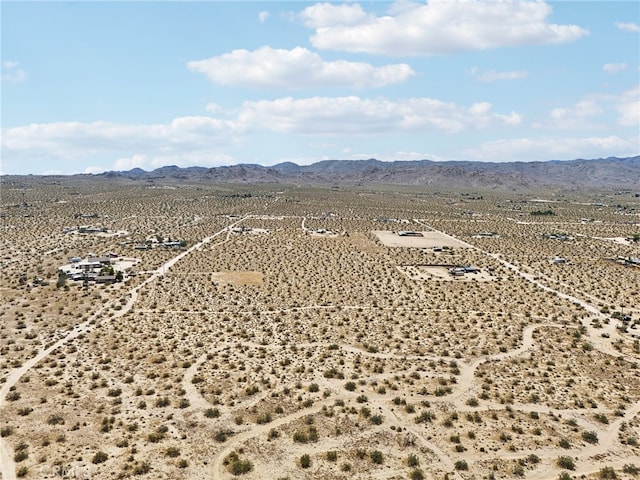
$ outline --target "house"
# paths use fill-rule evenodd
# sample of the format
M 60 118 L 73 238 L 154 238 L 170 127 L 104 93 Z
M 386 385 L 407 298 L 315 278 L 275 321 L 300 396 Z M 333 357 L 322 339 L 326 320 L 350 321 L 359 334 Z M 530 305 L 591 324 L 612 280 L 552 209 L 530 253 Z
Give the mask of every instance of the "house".
M 480 269 L 476 267 L 470 266 L 462 266 L 464 267 L 459 267 L 463 269 L 465 273 L 476 273 L 480 272 Z
M 92 270 L 96 269 L 100 269 L 104 266 L 103 265 L 102 263 L 98 262 L 83 261 L 76 264 L 76 268 L 80 269 L 86 272 Z
M 113 283 L 117 280 L 115 275 L 98 275 L 92 279 L 97 283 Z
M 111 265 L 112 261 L 112 257 L 108 256 L 97 257 L 93 256 L 89 256 L 87 259 L 87 262 L 92 263 L 98 263 L 102 265 Z

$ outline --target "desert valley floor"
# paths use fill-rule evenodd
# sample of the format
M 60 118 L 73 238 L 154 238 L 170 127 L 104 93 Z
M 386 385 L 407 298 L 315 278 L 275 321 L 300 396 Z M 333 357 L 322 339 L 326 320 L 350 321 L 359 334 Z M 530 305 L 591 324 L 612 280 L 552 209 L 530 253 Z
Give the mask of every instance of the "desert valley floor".
M 640 197 L 631 191 L 509 193 L 438 189 L 188 185 L 176 183 L 118 184 L 35 178 L 30 183 L 3 181 L 0 286 L 0 478 L 173 479 L 499 479 L 640 478 Z

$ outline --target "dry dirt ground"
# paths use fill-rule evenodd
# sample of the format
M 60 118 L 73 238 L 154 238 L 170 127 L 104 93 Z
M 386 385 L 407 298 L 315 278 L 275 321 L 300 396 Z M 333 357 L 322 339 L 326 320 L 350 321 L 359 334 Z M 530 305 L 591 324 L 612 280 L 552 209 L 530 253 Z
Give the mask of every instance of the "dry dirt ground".
M 63 179 L 55 183 L 35 177 L 31 185 L 3 183 L 0 288 L 0 470 L 3 480 L 18 478 L 289 479 L 341 479 L 640 478 L 640 268 L 622 264 L 640 256 L 640 244 L 627 240 L 640 233 L 640 200 L 629 192 L 592 192 L 575 195 L 545 192 L 535 195 L 410 190 L 382 193 L 364 190 L 188 185 L 154 186 L 83 184 Z M 140 259 L 121 283 L 84 286 L 58 276 L 58 267 L 90 252 L 100 255 L 110 252 Z M 65 234 L 65 227 L 83 224 L 83 216 L 91 216 L 91 225 L 127 235 Z M 184 241 L 178 248 L 135 249 L 152 237 Z M 453 278 L 447 271 L 454 266 L 475 266 L 480 271 Z M 398 237 L 393 230 L 419 230 L 423 237 Z M 553 198 L 542 206 L 553 214 L 540 215 L 539 197 Z M 556 255 L 568 260 L 554 265 Z

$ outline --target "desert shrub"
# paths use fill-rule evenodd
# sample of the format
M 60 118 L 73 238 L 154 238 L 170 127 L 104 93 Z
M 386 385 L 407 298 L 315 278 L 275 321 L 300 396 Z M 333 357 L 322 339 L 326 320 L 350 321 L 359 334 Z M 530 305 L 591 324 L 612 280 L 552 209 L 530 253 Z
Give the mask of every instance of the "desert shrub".
M 216 418 L 220 416 L 220 413 L 218 409 L 216 408 L 209 408 L 205 411 L 204 416 L 207 418 Z
M 143 475 L 147 473 L 151 470 L 150 464 L 147 462 L 142 462 L 140 463 L 135 465 L 133 469 L 133 474 L 136 475 Z
M 559 456 L 556 461 L 556 464 L 561 468 L 569 470 L 574 470 L 575 468 L 575 464 L 573 458 L 569 456 Z
M 467 471 L 468 469 L 468 465 L 466 461 L 464 460 L 459 460 L 455 462 L 454 467 L 456 470 L 463 471 Z
M 376 464 L 382 464 L 384 461 L 384 457 L 382 452 L 378 450 L 375 450 L 371 452 L 370 457 L 372 462 Z
M 417 418 L 416 416 L 415 422 L 418 423 L 428 423 L 432 422 L 435 418 L 435 414 L 428 410 L 424 411 L 423 410 Z
M 425 475 L 422 469 L 416 468 L 411 471 L 409 475 L 410 480 L 424 480 L 425 476 Z
M 625 464 L 623 467 L 623 471 L 624 473 L 628 473 L 634 476 L 640 474 L 640 467 L 638 467 L 633 464 Z
M 258 424 L 266 424 L 271 422 L 272 420 L 272 416 L 270 412 L 265 412 L 257 417 L 256 422 Z
M 582 432 L 582 439 L 587 442 L 593 444 L 599 443 L 598 442 L 598 436 L 596 432 L 594 431 L 586 431 Z
M 248 473 L 253 470 L 253 465 L 251 461 L 241 459 L 236 452 L 232 452 L 224 461 L 225 466 L 226 465 L 227 469 L 231 474 L 236 476 Z
M 107 453 L 100 451 L 99 451 L 93 456 L 92 461 L 92 463 L 97 464 L 104 463 L 109 457 Z
M 616 473 L 613 467 L 603 467 L 599 472 L 598 476 L 600 479 L 613 480 L 617 479 L 618 478 Z
M 172 446 L 172 447 L 167 448 L 165 451 L 165 455 L 169 457 L 174 458 L 178 457 L 180 454 L 180 449 Z
M 380 425 L 383 423 L 384 419 L 385 418 L 381 415 L 377 414 L 372 416 L 371 415 L 370 421 L 375 425 Z
M 53 425 L 63 424 L 64 422 L 64 418 L 59 414 L 53 414 L 48 417 L 47 422 L 48 424 Z
M 300 457 L 300 466 L 305 469 L 310 467 L 311 465 L 311 459 L 309 455 L 307 454 L 305 454 Z
M 230 435 L 232 433 L 226 430 L 218 430 L 214 435 L 214 440 L 221 443 L 225 442 L 228 438 Z

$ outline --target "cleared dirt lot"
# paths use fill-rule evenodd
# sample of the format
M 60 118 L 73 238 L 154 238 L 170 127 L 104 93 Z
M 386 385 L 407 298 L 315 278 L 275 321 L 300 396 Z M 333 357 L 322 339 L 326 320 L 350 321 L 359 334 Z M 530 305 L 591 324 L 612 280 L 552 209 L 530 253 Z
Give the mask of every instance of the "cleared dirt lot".
M 429 231 L 418 231 L 422 236 L 402 236 L 397 233 L 392 231 L 372 231 L 385 246 L 398 248 L 440 248 L 444 247 L 455 248 L 468 248 L 465 244 L 439 232 Z
M 435 265 L 417 265 L 415 266 L 398 266 L 399 270 L 413 280 L 419 281 L 424 280 L 439 280 L 444 281 L 471 282 L 475 281 L 480 282 L 492 281 L 496 279 L 487 271 L 470 272 L 458 275 L 451 274 L 450 270 L 456 266 L 452 265 L 443 266 Z

